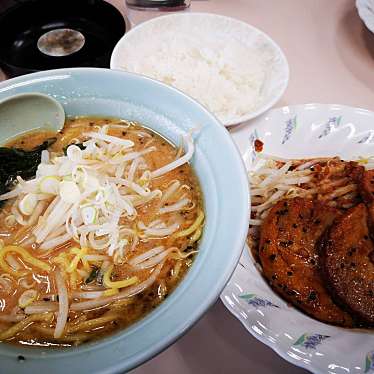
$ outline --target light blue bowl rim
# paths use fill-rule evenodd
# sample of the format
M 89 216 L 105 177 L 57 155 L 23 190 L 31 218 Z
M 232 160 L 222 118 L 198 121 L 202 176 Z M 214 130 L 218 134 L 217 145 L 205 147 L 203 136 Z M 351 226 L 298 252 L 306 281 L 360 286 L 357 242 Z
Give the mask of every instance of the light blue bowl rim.
M 45 85 L 58 76 L 66 76 L 67 82 L 86 81 L 92 80 L 92 90 L 99 90 L 100 83 L 107 85 L 122 82 L 134 87 L 143 86 L 150 90 L 160 93 L 160 97 L 183 107 L 192 116 L 202 120 L 213 142 L 220 146 L 214 152 L 217 158 L 223 160 L 223 166 L 219 168 L 210 158 L 209 168 L 216 168 L 214 183 L 219 182 L 216 187 L 221 189 L 225 194 L 219 198 L 218 217 L 212 217 L 215 233 L 213 245 L 209 247 L 201 245 L 204 254 L 198 269 L 194 271 L 194 264 L 184 280 L 163 303 L 147 316 L 135 324 L 119 333 L 94 343 L 89 343 L 79 347 L 59 350 L 51 350 L 17 347 L 6 344 L 0 344 L 0 356 L 2 368 L 6 372 L 18 373 L 35 370 L 46 370 L 64 374 L 70 370 L 94 373 L 119 373 L 134 368 L 163 350 L 189 329 L 216 300 L 233 272 L 241 254 L 247 233 L 249 214 L 249 200 L 248 181 L 243 161 L 227 130 L 220 124 L 216 118 L 197 102 L 181 92 L 160 82 L 135 74 L 114 70 L 95 68 L 72 68 L 52 70 L 26 75 L 0 83 L 0 100 L 11 94 L 29 92 L 28 88 L 41 86 L 37 89 L 50 94 Z M 134 341 L 145 346 L 142 352 L 137 351 L 130 343 Z M 198 138 L 196 142 L 197 154 L 201 153 Z M 25 356 L 26 360 L 16 360 L 19 355 Z M 204 272 L 196 272 L 204 266 Z M 129 351 L 124 348 L 128 342 Z M 195 278 L 191 279 L 190 273 L 194 274 Z M 114 99 L 121 101 L 118 97 Z

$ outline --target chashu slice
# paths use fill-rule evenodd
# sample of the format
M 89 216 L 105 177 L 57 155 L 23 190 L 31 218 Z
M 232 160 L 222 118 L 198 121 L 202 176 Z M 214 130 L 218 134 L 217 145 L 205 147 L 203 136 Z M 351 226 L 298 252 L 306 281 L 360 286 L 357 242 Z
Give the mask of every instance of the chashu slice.
M 366 171 L 360 175 L 358 179 L 360 180 L 358 182 L 359 186 L 359 191 L 365 203 L 369 204 L 374 202 L 374 170 L 368 170 L 370 171 Z
M 368 224 L 369 215 L 367 207 L 363 204 L 360 204 L 347 211 L 343 216 L 339 217 L 330 229 L 322 247 L 323 271 L 331 291 L 339 302 L 350 310 L 353 315 L 366 324 L 374 326 L 374 244 L 370 238 Z
M 259 249 L 259 255 L 264 274 L 274 289 L 286 299 L 308 314 L 324 322 L 345 326 L 352 326 L 352 320 L 350 315 L 338 307 L 333 301 L 324 285 L 320 269 L 320 261 L 318 251 L 318 243 L 323 233 L 333 222 L 339 213 L 336 209 L 311 200 L 300 198 L 279 201 L 271 210 L 262 225 Z
M 366 204 L 368 208 L 369 214 L 369 225 L 371 233 L 373 240 L 374 234 L 374 170 L 369 170 L 362 173 L 360 177 L 358 182 L 359 188 L 359 192 L 363 200 Z

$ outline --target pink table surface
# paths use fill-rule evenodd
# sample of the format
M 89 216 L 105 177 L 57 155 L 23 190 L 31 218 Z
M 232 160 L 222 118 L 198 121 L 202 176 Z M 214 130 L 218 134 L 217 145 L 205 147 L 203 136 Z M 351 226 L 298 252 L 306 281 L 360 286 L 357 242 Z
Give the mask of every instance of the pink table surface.
M 280 45 L 289 61 L 291 77 L 285 94 L 277 106 L 314 102 L 346 104 L 374 110 L 374 36 L 363 25 L 357 14 L 353 0 L 212 0 L 200 1 L 194 0 L 190 10 L 216 13 L 240 19 L 264 31 Z M 201 320 L 184 336 L 162 353 L 133 371 L 132 374 L 236 373 L 252 373 L 271 374 L 276 373 L 301 374 L 307 371 L 291 365 L 279 357 L 270 349 L 253 338 L 225 308 L 221 302 L 217 302 Z M 108 0 L 125 14 L 124 0 Z M 235 134 L 238 130 L 242 131 L 250 122 L 230 131 Z

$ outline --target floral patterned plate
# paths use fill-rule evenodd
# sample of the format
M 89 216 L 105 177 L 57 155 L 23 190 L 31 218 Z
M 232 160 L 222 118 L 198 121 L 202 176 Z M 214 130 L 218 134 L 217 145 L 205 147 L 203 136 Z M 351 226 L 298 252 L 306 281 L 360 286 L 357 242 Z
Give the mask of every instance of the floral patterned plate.
M 351 373 L 374 373 L 374 331 L 355 329 L 346 329 L 328 325 L 315 320 L 298 311 L 274 293 L 263 278 L 251 255 L 247 245 L 234 274 L 221 295 L 222 300 L 226 306 L 242 323 L 251 334 L 270 347 L 286 360 L 316 373 L 346 374 Z M 240 149 L 249 171 L 255 155 L 254 142 L 257 138 L 263 141 L 265 153 L 288 158 L 295 158 L 319 156 L 340 156 L 346 159 L 351 159 L 363 156 L 374 155 L 374 113 L 366 110 L 338 105 L 306 104 L 275 109 L 245 126 L 235 129 L 232 134 Z

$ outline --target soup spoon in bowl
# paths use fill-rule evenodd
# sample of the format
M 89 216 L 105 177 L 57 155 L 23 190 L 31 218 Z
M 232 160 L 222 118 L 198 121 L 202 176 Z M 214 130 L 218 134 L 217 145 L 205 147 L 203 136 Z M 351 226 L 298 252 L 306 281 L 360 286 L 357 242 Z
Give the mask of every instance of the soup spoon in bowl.
M 63 107 L 58 101 L 47 95 L 39 93 L 25 93 L 12 96 L 0 101 L 0 143 L 4 144 L 10 139 L 23 133 L 38 129 L 41 130 L 48 130 L 57 132 L 63 128 L 65 120 L 65 113 Z

